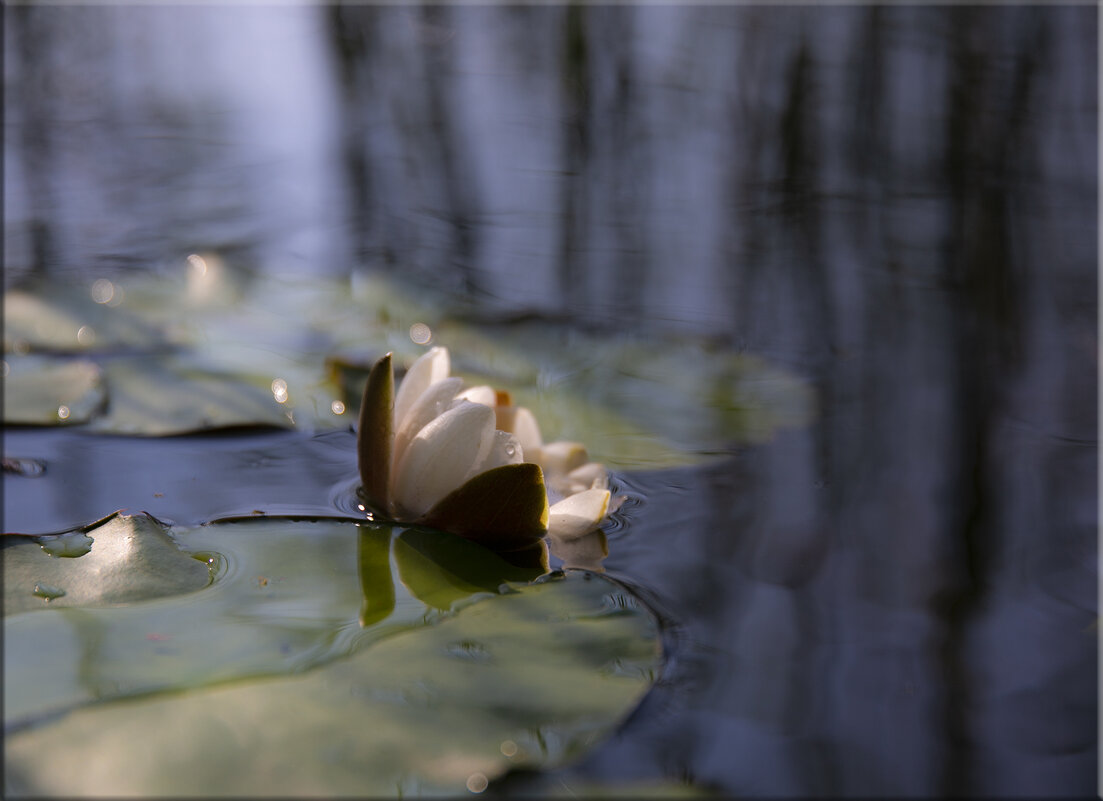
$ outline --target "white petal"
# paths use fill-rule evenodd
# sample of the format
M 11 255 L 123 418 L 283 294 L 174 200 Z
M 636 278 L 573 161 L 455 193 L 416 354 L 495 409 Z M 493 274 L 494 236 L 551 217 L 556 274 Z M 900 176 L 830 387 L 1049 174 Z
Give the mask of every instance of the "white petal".
M 495 441 L 494 412 L 486 406 L 463 401 L 461 404 L 434 418 L 414 436 L 397 466 L 393 496 L 401 514 L 413 518 L 424 514 L 438 501 L 473 475 L 477 466 L 485 462 Z
M 515 434 L 520 442 L 528 460 L 536 462 L 538 452 L 543 443 L 542 436 L 537 422 L 531 411 L 525 407 L 505 406 L 496 407 L 496 425 L 499 430 Z
M 475 403 L 479 403 L 495 409 L 497 402 L 497 394 L 493 388 L 487 385 L 479 385 L 481 386 L 472 387 L 459 393 L 459 397 Z
M 563 539 L 573 539 L 584 535 L 598 528 L 608 509 L 611 492 L 605 489 L 590 489 L 571 496 L 551 506 L 549 513 L 548 531 L 549 535 Z
M 571 471 L 567 476 L 568 486 L 568 492 L 572 494 L 589 489 L 597 488 L 604 489 L 608 488 L 608 475 L 604 465 L 596 462 L 589 462 Z
M 456 394 L 462 386 L 462 379 L 454 376 L 433 384 L 420 395 L 406 414 L 402 424 L 395 432 L 393 456 L 393 464 L 397 466 L 410 442 L 425 425 L 445 412 L 451 405 Z
M 395 399 L 395 431 L 400 429 L 406 415 L 420 396 L 432 385 L 448 377 L 450 372 L 450 358 L 447 348 L 437 346 L 421 355 L 411 366 L 398 387 Z
M 495 431 L 493 444 L 485 460 L 480 464 L 476 466 L 473 475 L 507 464 L 517 464 L 524 461 L 523 450 L 516 436 L 502 431 Z
M 539 463 L 546 474 L 566 474 L 588 462 L 589 458 L 585 447 L 579 443 L 562 441 L 546 444 L 540 449 Z

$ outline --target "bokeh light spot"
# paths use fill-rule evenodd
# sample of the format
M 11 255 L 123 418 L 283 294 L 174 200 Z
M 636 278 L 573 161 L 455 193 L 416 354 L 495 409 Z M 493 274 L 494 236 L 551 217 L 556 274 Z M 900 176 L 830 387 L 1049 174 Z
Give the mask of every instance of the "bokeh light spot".
M 410 328 L 409 333 L 411 340 L 415 343 L 421 345 L 425 345 L 430 343 L 432 339 L 432 332 L 429 326 L 424 323 L 419 322 L 413 324 Z
M 99 304 L 108 304 L 115 297 L 115 285 L 109 280 L 101 278 L 96 280 L 92 285 L 90 292 L 93 300 Z
M 187 257 L 186 261 L 193 272 L 197 275 L 201 277 L 206 275 L 208 268 L 206 260 L 197 254 L 192 254 Z

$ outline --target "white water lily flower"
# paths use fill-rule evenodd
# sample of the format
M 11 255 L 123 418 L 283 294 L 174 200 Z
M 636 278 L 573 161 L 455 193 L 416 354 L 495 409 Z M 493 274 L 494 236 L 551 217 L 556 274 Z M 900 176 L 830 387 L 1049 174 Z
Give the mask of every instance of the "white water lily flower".
M 450 357 L 446 348 L 434 347 L 416 360 L 395 392 L 390 353 L 373 366 L 364 394 L 358 434 L 358 453 L 363 495 L 378 513 L 397 521 L 423 524 L 456 533 L 502 550 L 523 549 L 548 534 L 564 539 L 578 538 L 597 529 L 609 509 L 608 477 L 603 465 L 590 461 L 584 446 L 571 442 L 544 443 L 536 419 L 528 409 L 514 405 L 509 394 L 484 385 L 464 389 L 462 379 L 450 377 Z

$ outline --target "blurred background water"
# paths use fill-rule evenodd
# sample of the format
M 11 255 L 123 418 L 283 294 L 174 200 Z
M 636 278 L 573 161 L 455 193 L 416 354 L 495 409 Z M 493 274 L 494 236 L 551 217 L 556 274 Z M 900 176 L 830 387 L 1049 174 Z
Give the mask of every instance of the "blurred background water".
M 170 268 L 192 251 L 214 252 L 265 272 L 339 276 L 364 267 L 443 291 L 487 317 L 535 315 L 595 331 L 698 337 L 771 360 L 807 379 L 819 399 L 817 421 L 703 467 L 626 475 L 646 501 L 605 562 L 672 621 L 678 640 L 665 678 L 618 734 L 575 767 L 551 774 L 508 777 L 501 789 L 536 793 L 574 783 L 678 780 L 733 795 L 1090 795 L 1097 782 L 1098 631 L 1098 10 L 1094 7 L 804 7 L 615 5 L 4 7 L 4 287 L 38 276 L 69 283 Z

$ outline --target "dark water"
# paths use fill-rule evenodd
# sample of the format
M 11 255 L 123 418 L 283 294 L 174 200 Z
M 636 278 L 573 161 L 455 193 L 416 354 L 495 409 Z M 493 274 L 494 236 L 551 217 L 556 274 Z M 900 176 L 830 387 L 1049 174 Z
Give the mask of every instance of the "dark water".
M 283 9 L 5 7 L 5 285 L 35 274 L 66 282 L 161 268 L 203 248 L 261 270 L 339 274 L 361 265 L 446 288 L 489 313 L 539 313 L 591 329 L 698 336 L 772 360 L 805 377 L 820 400 L 816 422 L 756 446 L 715 445 L 730 455 L 708 466 L 620 476 L 644 500 L 611 535 L 607 566 L 670 620 L 672 658 L 661 682 L 617 735 L 576 766 L 551 775 L 507 777 L 501 789 L 524 792 L 594 781 L 679 780 L 733 795 L 1089 795 L 1096 786 L 1098 671 L 1098 19 L 1095 7 L 342 7 Z M 88 500 L 102 495 L 184 523 L 265 503 L 325 509 L 353 464 L 349 437 L 273 435 L 154 442 L 8 430 L 4 455 L 46 457 L 51 467 L 40 479 L 5 477 L 5 530 L 109 512 Z M 157 467 L 163 447 L 177 455 L 172 468 Z

